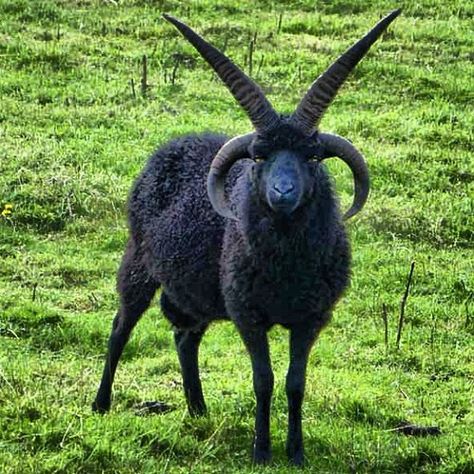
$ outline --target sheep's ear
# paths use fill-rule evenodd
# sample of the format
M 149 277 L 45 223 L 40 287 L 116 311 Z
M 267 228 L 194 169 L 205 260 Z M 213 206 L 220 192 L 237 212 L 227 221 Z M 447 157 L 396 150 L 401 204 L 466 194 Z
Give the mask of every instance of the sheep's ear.
M 326 110 L 336 95 L 339 89 L 345 81 L 349 74 L 368 51 L 373 44 L 382 34 L 387 28 L 401 13 L 401 9 L 396 9 L 384 18 L 371 30 L 342 55 L 321 75 L 317 79 L 312 85 L 298 106 L 291 119 L 304 133 L 311 134 L 313 130 L 319 123 Z
M 226 85 L 234 97 L 246 112 L 257 131 L 264 131 L 274 127 L 279 121 L 279 117 L 271 105 L 258 85 L 253 81 L 242 71 L 226 56 L 216 48 L 207 42 L 187 25 L 170 15 L 164 14 L 163 17 L 177 28 L 182 34 L 196 49 L 201 55 L 216 72 L 220 78 Z

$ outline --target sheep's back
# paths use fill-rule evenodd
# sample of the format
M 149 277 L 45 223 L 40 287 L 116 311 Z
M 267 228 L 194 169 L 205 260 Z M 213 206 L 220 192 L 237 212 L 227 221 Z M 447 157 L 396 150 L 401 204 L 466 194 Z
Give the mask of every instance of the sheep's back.
M 158 149 L 149 159 L 146 166 L 133 187 L 129 202 L 129 217 L 132 230 L 146 228 L 150 220 L 164 211 L 173 209 L 179 213 L 181 207 L 184 211 L 191 201 L 196 205 L 202 205 L 207 211 L 211 208 L 206 192 L 206 181 L 211 161 L 227 138 L 219 135 L 206 134 L 204 135 L 194 135 L 177 138 Z
M 151 157 L 132 190 L 129 201 L 129 223 L 132 237 L 146 248 L 148 270 L 156 279 L 160 281 L 175 304 L 184 312 L 202 313 L 215 311 L 219 297 L 218 269 L 224 229 L 224 219 L 213 210 L 207 195 L 206 184 L 208 171 L 212 160 L 227 138 L 219 135 L 205 134 L 177 138 L 157 150 Z

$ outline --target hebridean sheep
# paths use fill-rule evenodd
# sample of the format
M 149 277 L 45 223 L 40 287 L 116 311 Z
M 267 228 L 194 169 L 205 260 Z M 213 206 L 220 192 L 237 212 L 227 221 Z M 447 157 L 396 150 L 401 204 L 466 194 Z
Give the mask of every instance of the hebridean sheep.
M 156 151 L 135 184 L 129 200 L 130 237 L 118 276 L 120 308 L 114 320 L 104 371 L 93 409 L 103 413 L 110 408 L 112 383 L 119 358 L 132 330 L 161 285 L 161 310 L 175 328 L 175 341 L 181 366 L 185 396 L 191 414 L 203 414 L 206 409 L 198 368 L 198 347 L 207 328 L 214 319 L 229 319 L 233 321 L 251 357 L 256 405 L 256 414 L 253 458 L 256 463 L 266 463 L 271 457 L 269 421 L 273 382 L 267 332 L 276 323 L 290 330 L 290 360 L 286 381 L 288 416 L 287 454 L 292 464 L 301 465 L 304 457 L 301 418 L 308 355 L 317 335 L 330 319 L 332 309 L 349 283 L 350 250 L 341 214 L 323 159 L 337 156 L 351 168 L 354 179 L 354 202 L 344 218 L 352 217 L 364 206 L 369 190 L 368 172 L 363 156 L 349 141 L 336 135 L 319 132 L 317 127 L 328 106 L 351 71 L 400 12 L 396 9 L 342 55 L 315 81 L 291 116 L 280 116 L 273 108 L 259 87 L 222 53 L 177 19 L 165 15 L 212 67 L 250 118 L 256 132 L 233 138 L 212 134 L 191 135 L 176 139 Z

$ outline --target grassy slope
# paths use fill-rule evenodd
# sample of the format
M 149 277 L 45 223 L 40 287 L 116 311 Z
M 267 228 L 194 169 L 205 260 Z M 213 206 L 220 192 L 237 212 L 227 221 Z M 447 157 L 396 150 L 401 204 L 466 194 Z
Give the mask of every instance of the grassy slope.
M 326 1 L 249 1 L 189 1 L 0 0 L 0 211 L 11 202 L 13 215 L 0 221 L 0 465 L 7 472 L 250 472 L 249 453 L 254 403 L 248 359 L 232 325 L 219 323 L 209 332 L 202 349 L 203 381 L 211 414 L 197 421 L 186 416 L 170 329 L 155 307 L 143 319 L 127 348 L 117 376 L 114 409 L 109 417 L 92 416 L 89 409 L 99 377 L 111 319 L 116 307 L 114 276 L 127 235 L 123 209 L 128 189 L 150 151 L 172 136 L 195 130 L 218 130 L 233 134 L 248 131 L 249 123 L 195 53 L 159 15 L 163 10 L 187 20 L 244 66 L 250 38 L 258 32 L 253 73 L 281 111 L 291 111 L 314 76 L 394 5 L 390 2 Z M 313 472 L 474 472 L 472 392 L 473 329 L 473 129 L 473 3 L 457 0 L 423 0 L 409 7 L 356 71 L 321 126 L 347 136 L 365 152 L 372 170 L 373 189 L 368 207 L 349 225 L 354 251 L 354 282 L 312 355 L 308 376 L 305 418 L 307 457 Z M 277 383 L 272 421 L 275 455 L 270 472 L 287 472 L 284 450 L 286 407 L 283 382 L 287 358 L 286 332 L 276 328 L 271 335 Z M 394 350 L 396 318 L 411 260 L 417 262 L 400 352 Z M 441 426 L 443 436 L 427 439 L 404 438 L 388 431 L 402 419 Z M 136 417 L 132 405 L 147 399 L 166 400 L 177 409 L 160 417 Z M 351 179 L 342 165 L 330 163 L 344 204 L 350 200 Z M 140 57 L 148 54 L 151 89 L 146 99 L 139 96 Z M 390 348 L 384 349 L 381 304 L 388 306 Z M 169 79 L 177 58 L 181 59 L 173 85 Z M 129 81 L 137 83 L 137 99 L 132 97 Z M 281 32 L 276 27 L 280 10 L 284 11 Z

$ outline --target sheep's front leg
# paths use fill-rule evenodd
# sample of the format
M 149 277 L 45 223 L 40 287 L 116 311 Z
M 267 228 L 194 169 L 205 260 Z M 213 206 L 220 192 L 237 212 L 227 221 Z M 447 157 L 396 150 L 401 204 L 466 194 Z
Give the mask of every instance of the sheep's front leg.
M 274 379 L 270 359 L 268 341 L 266 330 L 258 328 L 247 329 L 239 328 L 241 336 L 251 357 L 253 373 L 253 384 L 256 397 L 256 407 L 255 432 L 253 450 L 253 459 L 255 463 L 260 464 L 267 463 L 271 458 L 270 423 L 270 410 Z
M 302 430 L 302 404 L 304 396 L 305 386 L 305 379 L 308 357 L 312 346 L 319 332 L 317 328 L 311 328 L 305 325 L 304 327 L 295 327 L 291 329 L 290 336 L 290 362 L 286 380 L 286 390 L 288 402 L 288 432 L 286 449 L 289 461 L 296 465 L 301 466 L 304 461 L 304 454 Z

